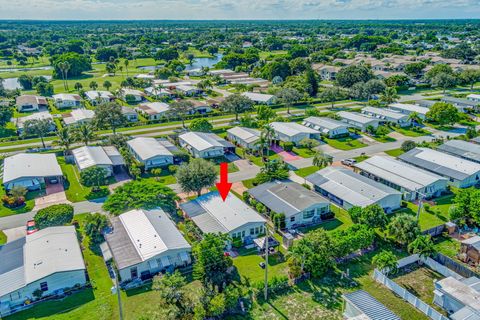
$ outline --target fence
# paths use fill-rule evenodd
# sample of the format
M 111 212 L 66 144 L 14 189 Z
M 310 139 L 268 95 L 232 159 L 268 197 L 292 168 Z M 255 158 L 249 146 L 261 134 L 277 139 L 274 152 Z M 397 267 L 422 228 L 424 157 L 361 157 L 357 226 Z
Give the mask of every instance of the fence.
M 465 277 L 457 273 L 453 270 L 442 264 L 430 258 L 420 258 L 418 254 L 413 254 L 413 255 L 406 257 L 402 259 L 398 260 L 397 265 L 398 268 L 402 268 L 410 264 L 418 262 L 420 260 L 433 270 L 434 270 L 446 277 L 452 277 L 459 280 Z
M 431 319 L 436 320 L 449 320 L 448 318 L 437 311 L 417 297 L 409 292 L 404 288 L 397 284 L 377 269 L 374 270 L 373 278 L 378 282 L 382 284 L 420 311 L 426 315 Z
M 433 237 L 435 237 L 441 235 L 445 228 L 445 225 L 443 224 L 438 226 L 437 226 L 423 231 L 422 234 L 427 235 L 427 234 Z
M 476 277 L 480 278 L 480 274 L 477 273 L 473 271 L 467 267 L 438 252 L 437 254 L 434 258 L 434 260 L 446 267 L 452 270 L 458 274 L 465 278 Z

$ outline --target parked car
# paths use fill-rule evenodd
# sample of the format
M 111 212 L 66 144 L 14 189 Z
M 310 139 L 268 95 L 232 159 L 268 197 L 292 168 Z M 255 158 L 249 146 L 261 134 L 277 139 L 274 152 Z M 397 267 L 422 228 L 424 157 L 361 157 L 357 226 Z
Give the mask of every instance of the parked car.
M 26 231 L 27 235 L 33 234 L 34 233 L 38 231 L 38 229 L 34 220 L 28 220 L 26 226 Z
M 356 164 L 357 161 L 354 159 L 345 159 L 341 161 L 342 164 L 348 166 L 354 166 L 352 165 Z

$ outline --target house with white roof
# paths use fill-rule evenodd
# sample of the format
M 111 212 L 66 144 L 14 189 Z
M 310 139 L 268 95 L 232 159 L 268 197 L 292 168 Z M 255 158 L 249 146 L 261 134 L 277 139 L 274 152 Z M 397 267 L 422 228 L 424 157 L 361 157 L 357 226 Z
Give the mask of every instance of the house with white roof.
M 285 142 L 291 142 L 295 144 L 299 144 L 303 139 L 320 139 L 320 132 L 311 128 L 305 126 L 294 122 L 271 122 L 270 125 L 274 131 L 276 139 Z
M 94 106 L 99 104 L 111 102 L 115 100 L 115 97 L 111 92 L 107 91 L 97 91 L 93 90 L 91 91 L 86 91 L 85 94 L 86 100 L 90 102 Z
M 261 134 L 259 130 L 250 128 L 236 126 L 227 130 L 227 139 L 244 148 L 248 150 L 258 150 L 260 146 L 256 143 L 259 141 Z
M 46 228 L 8 243 L 0 247 L 0 315 L 5 316 L 23 309 L 26 301 L 32 301 L 36 300 L 34 292 L 41 290 L 43 297 L 62 295 L 66 292 L 87 285 L 86 268 L 74 226 L 59 226 Z
M 81 102 L 82 98 L 77 94 L 62 93 L 60 94 L 56 94 L 52 96 L 53 99 L 56 107 L 59 109 L 68 108 L 78 108 L 82 106 Z
M 402 127 L 408 126 L 412 125 L 408 115 L 401 112 L 386 108 L 380 108 L 367 106 L 367 107 L 362 108 L 362 113 L 378 119 L 380 123 L 390 123 L 397 124 Z
M 452 97 L 453 96 L 445 96 L 441 98 L 441 101 L 447 103 L 451 104 L 457 108 L 460 112 L 466 112 L 471 110 L 478 111 L 480 107 L 480 101 L 477 101 L 469 99 Z
M 162 102 L 146 102 L 148 103 L 143 103 L 139 105 L 134 109 L 138 111 L 138 112 L 142 114 L 149 120 L 158 120 L 166 116 L 170 108 L 169 104 Z
M 243 92 L 242 95 L 250 99 L 256 103 L 259 104 L 271 105 L 275 103 L 277 99 L 274 95 L 258 93 L 250 92 Z
M 363 132 L 367 131 L 368 128 L 371 127 L 375 130 L 379 126 L 380 120 L 376 118 L 359 113 L 345 111 L 341 111 L 336 114 L 342 119 L 340 120 L 346 123 L 349 127 L 358 129 Z
M 63 174 L 56 158 L 55 154 L 20 153 L 5 158 L 3 165 L 3 184 L 6 190 L 10 190 L 16 186 L 22 186 L 30 190 L 38 190 L 45 186 L 46 183 L 62 183 L 63 178 Z
M 215 191 L 203 195 L 189 202 L 180 204 L 180 206 L 186 217 L 192 220 L 203 233 L 216 233 L 227 234 L 233 238 L 240 238 L 245 244 L 249 244 L 260 235 L 265 234 L 265 226 L 266 220 L 255 211 L 237 197 L 230 193 L 224 202 L 219 193 Z
M 364 207 L 374 204 L 378 204 L 387 212 L 400 208 L 402 198 L 402 194 L 398 191 L 383 184 L 374 181 L 364 176 L 342 167 L 331 167 L 331 166 L 320 170 L 313 174 L 306 177 L 306 180 L 313 184 L 315 190 L 335 203 L 347 210 L 355 206 Z
M 92 121 L 96 113 L 92 110 L 87 109 L 83 108 L 78 108 L 80 109 L 75 109 L 68 113 L 63 115 L 63 120 L 66 126 L 77 126 L 82 125 L 88 123 Z
M 220 157 L 224 156 L 226 152 L 234 152 L 235 146 L 231 143 L 225 140 L 217 135 L 212 133 L 196 132 L 188 132 L 182 134 L 178 137 L 180 146 L 184 148 L 191 154 L 196 158 L 211 158 Z
M 420 198 L 428 199 L 440 196 L 447 191 L 448 179 L 431 172 L 421 169 L 391 157 L 383 156 L 373 156 L 355 165 L 356 171 L 365 176 L 375 181 L 379 182 L 399 191 L 403 194 L 404 199 L 408 201 L 414 201 Z
M 331 118 L 325 117 L 312 117 L 305 118 L 302 124 L 303 125 L 318 131 L 322 134 L 330 138 L 335 138 L 347 136 L 350 134 L 348 127 L 344 122 L 336 120 Z
M 129 108 L 131 107 L 122 106 L 121 112 L 128 122 L 134 122 L 138 121 L 138 115 L 135 109 Z
M 197 87 L 196 87 L 192 85 L 177 85 L 176 87 L 175 85 L 175 90 L 186 96 L 195 96 L 202 93 L 203 91 Z
M 41 96 L 31 95 L 21 95 L 16 98 L 16 103 L 17 111 L 22 112 L 27 112 L 38 111 L 41 107 L 45 108 L 48 107 L 48 103 L 46 98 Z
M 146 137 L 138 137 L 131 140 L 127 141 L 128 148 L 135 158 L 144 165 L 146 171 L 152 168 L 159 167 L 167 166 L 174 163 L 174 157 L 172 153 L 158 140 L 154 138 Z
M 91 167 L 101 167 L 107 170 L 107 177 L 112 175 L 123 166 L 125 165 L 125 161 L 116 147 L 112 146 L 84 146 L 79 148 L 72 150 L 72 153 L 75 163 L 81 172 L 82 171 Z
M 171 98 L 175 96 L 175 94 L 170 90 L 163 88 L 149 87 L 144 89 L 145 93 L 149 96 L 150 96 L 158 98 Z
M 126 88 L 122 88 L 119 90 L 119 94 L 124 101 L 127 101 L 127 98 L 125 97 L 129 96 L 133 97 L 135 102 L 140 102 L 144 100 L 145 94 L 145 93 L 141 91 L 136 89 Z
M 480 145 L 462 140 L 449 140 L 437 147 L 437 150 L 460 158 L 468 160 L 473 162 L 480 163 Z
M 331 217 L 330 210 L 330 204 L 329 200 L 295 182 L 287 181 L 276 181 L 264 183 L 248 190 L 249 195 L 266 207 L 268 211 L 272 211 L 278 213 L 283 213 L 285 216 L 285 224 L 287 229 L 318 223 Z
M 427 148 L 415 148 L 397 157 L 405 162 L 420 168 L 437 174 L 448 179 L 449 181 L 449 185 L 460 188 L 465 188 L 473 186 L 479 183 L 480 177 L 480 164 L 439 151 Z
M 53 117 L 50 113 L 49 111 L 43 111 L 35 113 L 34 113 L 24 117 L 12 118 L 15 122 L 17 129 L 18 133 L 21 134 L 23 133 L 25 125 L 28 121 L 37 120 L 48 120 L 50 123 L 49 131 L 51 132 L 56 130 L 56 126 L 53 121 Z
M 480 279 L 476 277 L 464 278 L 456 278 L 452 276 L 434 282 L 434 298 L 433 302 L 449 313 L 449 319 L 457 320 L 476 319 L 480 319 Z
M 151 210 L 135 209 L 122 214 L 112 219 L 112 231 L 105 234 L 106 245 L 101 245 L 105 260 L 113 259 L 118 270 L 121 285 L 137 279 L 146 280 L 161 272 L 172 272 L 175 268 L 185 266 L 191 263 L 191 247 L 176 227 L 175 223 L 171 219 L 161 208 Z
M 321 65 L 314 66 L 314 68 L 318 73 L 321 76 L 322 80 L 332 81 L 336 79 L 336 74 L 340 71 L 341 67 L 325 65 L 321 64 Z
M 394 110 L 402 113 L 408 115 L 415 113 L 423 120 L 426 119 L 426 115 L 427 113 L 430 109 L 428 108 L 413 104 L 397 103 L 393 103 L 388 106 L 391 110 Z
M 470 94 L 465 97 L 469 100 L 477 102 L 480 102 L 480 94 Z

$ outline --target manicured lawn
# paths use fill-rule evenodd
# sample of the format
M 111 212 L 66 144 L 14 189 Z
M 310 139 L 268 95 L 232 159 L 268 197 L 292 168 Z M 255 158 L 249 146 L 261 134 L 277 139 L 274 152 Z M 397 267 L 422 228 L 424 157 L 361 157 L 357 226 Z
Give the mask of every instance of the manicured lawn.
M 357 139 L 355 139 L 350 137 L 346 137 L 344 138 L 334 139 L 324 138 L 324 141 L 331 146 L 337 149 L 344 150 L 350 150 L 360 148 L 367 146 L 367 145 L 361 142 Z
M 366 155 L 362 155 L 360 156 L 354 157 L 354 158 L 357 162 L 358 163 L 363 161 L 369 158 L 370 157 Z
M 382 143 L 391 142 L 393 142 L 397 140 L 393 138 L 385 135 L 385 136 L 370 135 L 368 136 L 375 140 Z
M 429 132 L 423 129 L 417 127 L 417 129 L 413 130 L 412 131 L 412 127 L 406 127 L 402 128 L 400 127 L 396 127 L 392 126 L 392 129 L 402 134 L 403 135 L 411 137 L 416 137 L 428 135 L 430 134 Z
M 10 216 L 11 215 L 20 214 L 28 212 L 32 210 L 35 204 L 35 200 L 34 200 L 36 197 L 44 195 L 44 190 L 40 190 L 42 191 L 31 191 L 27 193 L 26 198 L 25 205 L 19 208 L 14 209 L 4 206 L 3 203 L 0 203 L 0 217 Z M 5 189 L 2 184 L 0 188 L 0 199 L 6 193 Z
M 7 236 L 5 234 L 1 229 L 0 231 L 0 245 L 1 245 L 5 244 L 7 240 Z
M 394 149 L 385 151 L 385 153 L 393 157 L 397 157 L 403 154 L 404 153 L 405 153 L 402 149 L 398 148 L 399 149 Z
M 263 167 L 262 157 L 260 156 L 256 156 L 249 154 L 246 155 L 246 156 L 251 162 L 260 167 Z M 271 150 L 269 148 L 268 153 L 268 159 L 271 160 L 276 160 L 280 159 L 280 156 Z
M 250 179 L 246 180 L 243 180 L 242 183 L 246 188 L 250 189 L 254 187 L 253 182 L 254 179 Z
M 315 150 L 304 148 L 300 148 L 294 147 L 293 150 L 293 152 L 300 156 L 304 158 L 310 158 L 314 156 L 315 154 Z
M 296 174 L 301 177 L 305 177 L 318 171 L 320 168 L 316 166 L 312 166 L 310 167 L 302 168 L 295 171 Z
M 304 233 L 321 228 L 325 229 L 327 231 L 341 230 L 349 227 L 354 224 L 350 216 L 346 210 L 335 205 L 331 204 L 331 209 L 335 216 L 335 218 L 314 226 L 309 227 L 299 228 L 300 231 Z
M 86 200 L 87 195 L 91 192 L 91 188 L 83 186 L 79 181 L 80 177 L 80 174 L 77 167 L 73 164 L 67 164 L 62 156 L 57 159 L 66 179 L 65 187 L 65 191 L 67 199 L 73 202 L 77 202 Z
M 233 262 L 238 271 L 240 276 L 249 278 L 252 283 L 264 281 L 264 276 L 265 270 L 260 267 L 258 263 L 266 261 L 263 257 L 257 254 L 256 248 L 254 248 L 244 252 L 239 256 L 233 259 Z M 269 257 L 268 274 L 269 280 L 275 276 L 286 276 L 288 268 L 282 253 L 278 253 Z
M 453 259 L 457 259 L 457 257 L 456 257 L 459 252 L 460 248 L 460 242 L 457 240 L 450 237 L 439 236 L 434 239 L 435 241 L 435 247 L 438 252 Z

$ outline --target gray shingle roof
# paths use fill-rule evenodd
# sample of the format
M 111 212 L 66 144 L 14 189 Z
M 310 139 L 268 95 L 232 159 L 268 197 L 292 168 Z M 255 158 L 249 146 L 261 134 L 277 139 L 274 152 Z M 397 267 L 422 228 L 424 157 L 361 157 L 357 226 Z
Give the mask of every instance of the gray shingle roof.
M 400 318 L 391 311 L 385 306 L 367 292 L 363 290 L 359 290 L 354 292 L 343 295 L 344 299 L 348 301 L 371 320 L 400 320 Z
M 138 137 L 126 142 L 143 161 L 159 156 L 172 157 L 173 155 L 164 145 L 154 138 L 146 137 Z
M 477 162 L 480 162 L 480 145 L 465 141 L 461 140 L 449 140 L 443 144 L 438 147 L 437 150 L 457 156 L 463 158 Z

